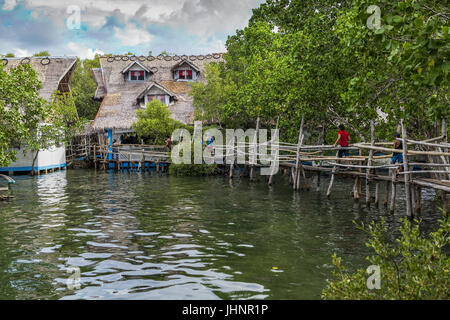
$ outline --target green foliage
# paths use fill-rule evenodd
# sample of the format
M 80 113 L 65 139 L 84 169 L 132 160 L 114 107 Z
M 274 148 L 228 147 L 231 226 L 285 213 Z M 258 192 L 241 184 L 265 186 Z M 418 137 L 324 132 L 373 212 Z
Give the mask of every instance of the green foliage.
M 3 55 L 2 53 L 0 56 L 0 57 L 9 58 L 14 58 L 15 56 L 15 54 L 11 53 L 7 53 Z
M 196 119 L 205 121 L 211 123 L 221 123 L 222 119 L 222 113 L 224 102 L 226 99 L 226 85 L 220 76 L 219 66 L 214 63 L 206 64 L 205 77 L 208 83 L 192 83 L 192 90 L 190 93 L 194 98 L 194 103 L 195 111 L 194 115 Z
M 162 55 L 175 55 L 175 53 L 171 53 L 166 50 L 164 50 L 159 54 Z
M 139 110 L 137 112 L 137 122 L 133 123 L 133 128 L 137 133 L 139 137 L 153 144 L 164 145 L 167 138 L 171 136 L 174 130 L 180 128 L 185 128 L 184 124 L 171 118 L 170 117 L 170 112 L 166 105 L 158 100 L 153 100 L 148 103 L 145 109 Z
M 77 66 L 72 78 L 71 89 L 74 101 L 80 117 L 92 120 L 94 119 L 100 106 L 100 102 L 93 100 L 97 87 L 97 85 L 93 77 L 92 72 L 92 68 L 99 68 L 100 64 L 98 56 L 97 56 L 92 60 L 87 59 L 83 60 L 78 59 Z
M 339 19 L 335 31 L 341 40 L 343 56 L 354 61 L 358 66 L 349 81 L 347 91 L 342 93 L 343 99 L 352 111 L 358 114 L 364 113 L 364 109 L 377 107 L 387 114 L 387 123 L 392 130 L 402 117 L 411 129 L 409 134 L 413 136 L 435 136 L 434 127 L 436 120 L 449 118 L 448 86 L 449 82 L 448 76 L 449 66 L 448 59 L 450 55 L 449 36 L 448 3 L 443 1 L 418 0 L 400 1 L 402 2 L 383 0 L 376 3 L 381 9 L 381 29 L 370 29 L 365 25 L 370 14 L 365 11 L 372 2 L 364 0 L 354 0 L 352 8 L 345 11 Z
M 218 174 L 217 164 L 208 164 L 204 163 L 200 164 L 194 164 L 194 144 L 190 142 L 183 142 L 186 143 L 191 143 L 191 164 L 185 164 L 183 163 L 179 164 L 171 163 L 169 169 L 169 174 L 173 175 L 182 176 L 209 176 L 213 175 Z M 182 156 L 182 150 L 181 152 L 180 156 Z
M 370 139 L 370 120 L 377 120 L 377 138 L 382 139 L 390 138 L 396 129 L 400 119 L 404 117 L 411 137 L 430 137 L 436 135 L 435 128 L 438 120 L 449 117 L 448 80 L 449 63 L 448 12 L 444 1 L 421 0 L 395 1 L 383 0 L 376 3 L 381 9 L 382 29 L 373 31 L 367 27 L 367 8 L 374 3 L 368 0 L 333 1 L 269 0 L 254 10 L 248 26 L 228 38 L 224 63 L 206 73 L 207 84 L 194 86 L 193 94 L 197 119 L 217 121 L 226 127 L 254 127 L 257 116 L 261 118 L 262 126 L 272 127 L 279 115 L 281 140 L 295 142 L 302 113 L 306 116 L 307 129 L 312 132 L 317 126 L 325 127 L 325 132 L 332 130 L 340 123 L 346 125 L 355 141 Z M 384 112 L 385 120 L 378 115 Z
M 48 57 L 52 55 L 47 51 L 43 51 L 33 54 L 33 57 Z
M 79 120 L 70 95 L 65 95 L 55 92 L 50 102 L 40 97 L 38 93 L 42 86 L 35 72 L 30 65 L 26 64 L 11 68 L 8 73 L 0 66 L 0 100 L 0 166 L 6 166 L 16 159 L 16 153 L 12 148 L 22 146 L 28 151 L 34 151 L 56 145 L 70 139 L 72 134 L 78 130 L 82 125 Z
M 369 263 L 380 267 L 381 283 L 380 289 L 368 290 L 367 285 L 368 275 L 364 269 L 360 269 L 353 273 L 349 273 L 342 264 L 342 260 L 334 254 L 332 258 L 335 269 L 333 273 L 334 280 L 328 282 L 328 287 L 322 291 L 322 298 L 327 299 L 441 299 L 449 300 L 450 296 L 449 290 L 450 284 L 450 260 L 445 251 L 450 243 L 450 218 L 445 213 L 438 230 L 432 233 L 427 237 L 420 235 L 420 220 L 415 220 L 413 224 L 405 218 L 400 229 L 401 236 L 393 244 L 385 238 L 389 237 L 383 219 L 380 224 L 372 223 L 366 227 L 363 225 L 358 228 L 369 234 L 370 238 L 365 245 L 374 251 L 375 255 L 365 258 Z

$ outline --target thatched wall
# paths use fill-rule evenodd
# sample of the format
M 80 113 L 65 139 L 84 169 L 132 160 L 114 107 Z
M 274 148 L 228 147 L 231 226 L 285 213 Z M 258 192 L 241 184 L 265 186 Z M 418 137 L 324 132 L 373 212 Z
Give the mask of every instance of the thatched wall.
M 204 56 L 178 56 L 140 57 L 124 56 L 100 57 L 101 68 L 93 70 L 94 77 L 99 86 L 95 96 L 98 97 L 104 94 L 104 99 L 96 117 L 93 126 L 95 130 L 116 129 L 129 129 L 136 120 L 136 112 L 140 107 L 137 101 L 138 97 L 153 81 L 176 95 L 175 102 L 171 103 L 168 107 L 172 114 L 172 118 L 187 123 L 192 123 L 194 110 L 192 99 L 188 94 L 191 90 L 191 82 L 175 81 L 173 75 L 173 68 L 185 59 L 195 66 L 200 72 L 195 82 L 204 82 L 205 65 L 209 63 L 223 61 L 222 53 Z M 122 71 L 130 65 L 134 61 L 139 61 L 140 64 L 151 71 L 145 82 L 131 82 L 126 80 Z

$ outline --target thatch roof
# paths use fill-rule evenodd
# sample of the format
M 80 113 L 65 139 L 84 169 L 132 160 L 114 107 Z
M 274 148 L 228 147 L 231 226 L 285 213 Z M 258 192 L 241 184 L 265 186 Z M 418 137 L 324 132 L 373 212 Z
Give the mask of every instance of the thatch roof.
M 172 118 L 187 123 L 192 123 L 194 110 L 192 99 L 188 94 L 191 90 L 191 83 L 186 81 L 175 81 L 173 77 L 173 68 L 185 60 L 191 64 L 195 63 L 195 67 L 199 73 L 196 82 L 205 82 L 204 75 L 205 65 L 209 63 L 223 61 L 223 54 L 213 54 L 204 56 L 161 56 L 155 57 L 151 56 L 147 57 L 123 56 L 104 56 L 100 57 L 100 71 L 94 68 L 93 73 L 99 87 L 96 93 L 96 97 L 100 97 L 104 93 L 104 98 L 93 124 L 94 130 L 117 129 L 129 129 L 137 119 L 136 112 L 141 106 L 137 103 L 137 99 L 152 83 L 156 83 L 175 95 L 175 101 L 171 103 L 168 107 L 172 114 Z M 151 71 L 146 81 L 139 82 L 139 81 L 132 82 L 126 80 L 122 71 L 129 67 L 132 61 L 138 61 L 141 66 Z
M 100 68 L 94 68 L 96 69 L 92 69 L 93 77 L 97 84 L 97 88 L 94 97 L 94 99 L 99 100 L 103 99 L 105 94 L 105 89 L 104 82 L 102 77 L 102 73 Z
M 147 92 L 152 88 L 155 87 L 159 89 L 163 92 L 170 96 L 170 97 L 174 97 L 176 95 L 173 93 L 168 89 L 162 85 L 158 83 L 154 82 L 151 82 L 149 86 L 144 89 L 137 97 L 137 99 L 141 99 L 145 94 Z
M 150 73 L 151 71 L 149 70 L 138 61 L 134 61 L 130 63 L 129 64 L 126 68 L 121 71 L 121 73 L 125 73 L 126 72 L 132 67 L 136 65 L 146 71 Z
M 201 71 L 200 70 L 194 63 L 189 62 L 189 60 L 187 59 L 183 59 L 183 60 L 174 65 L 171 70 L 173 71 L 174 70 L 178 68 L 184 64 L 186 64 L 190 66 L 192 68 L 197 71 Z
M 39 93 L 42 98 L 49 100 L 54 92 L 58 90 L 61 92 L 70 92 L 70 83 L 73 72 L 76 66 L 77 61 L 77 57 L 32 57 L 30 58 L 3 58 L 6 64 L 4 68 L 7 71 L 21 64 L 30 64 L 32 67 L 38 74 L 38 78 L 42 83 L 42 87 Z

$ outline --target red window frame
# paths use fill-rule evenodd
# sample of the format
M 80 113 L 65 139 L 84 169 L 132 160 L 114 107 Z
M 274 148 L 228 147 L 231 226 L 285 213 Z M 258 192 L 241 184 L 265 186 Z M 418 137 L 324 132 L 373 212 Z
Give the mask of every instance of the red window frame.
M 144 81 L 145 79 L 145 71 L 130 71 L 130 80 L 133 81 Z
M 193 70 L 187 69 L 189 70 L 178 70 L 178 79 L 185 80 L 192 80 L 193 78 Z

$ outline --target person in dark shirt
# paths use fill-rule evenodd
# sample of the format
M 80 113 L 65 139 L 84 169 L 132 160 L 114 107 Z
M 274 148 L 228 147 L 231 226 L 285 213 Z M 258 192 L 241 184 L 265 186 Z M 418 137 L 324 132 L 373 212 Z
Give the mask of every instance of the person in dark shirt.
M 115 138 L 112 145 L 113 149 L 112 147 L 113 155 L 113 159 L 118 160 L 119 160 L 119 144 Z
M 403 163 L 403 154 L 401 153 L 393 153 L 392 159 L 391 160 L 391 164 L 399 163 Z M 401 137 L 400 136 L 400 135 L 397 131 L 394 135 L 395 140 L 394 141 L 394 149 L 397 149 L 402 150 L 403 148 L 403 142 L 396 139 Z M 398 172 L 401 172 L 403 168 L 403 164 L 402 166 L 398 168 Z
M 167 137 L 166 142 L 165 140 L 166 144 L 166 148 L 167 147 L 169 151 L 171 151 L 173 142 L 172 141 L 170 137 Z

